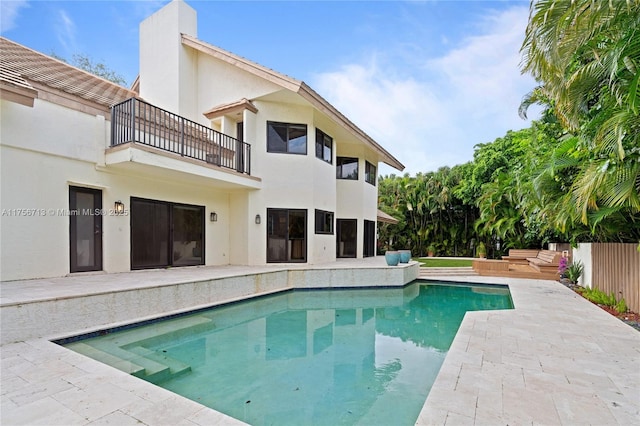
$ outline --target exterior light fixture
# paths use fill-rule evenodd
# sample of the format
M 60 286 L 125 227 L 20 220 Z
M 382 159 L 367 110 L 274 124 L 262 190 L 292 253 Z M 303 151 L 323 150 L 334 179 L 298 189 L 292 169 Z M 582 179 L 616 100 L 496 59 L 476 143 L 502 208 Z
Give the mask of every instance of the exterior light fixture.
M 255 217 L 255 222 L 256 224 L 260 224 L 261 222 L 261 217 L 258 213 Z
M 210 215 L 210 221 L 213 222 L 217 222 L 218 218 L 218 216 L 216 212 L 211 212 Z
M 119 200 L 114 202 L 114 210 L 116 214 L 123 214 L 125 211 L 125 205 Z

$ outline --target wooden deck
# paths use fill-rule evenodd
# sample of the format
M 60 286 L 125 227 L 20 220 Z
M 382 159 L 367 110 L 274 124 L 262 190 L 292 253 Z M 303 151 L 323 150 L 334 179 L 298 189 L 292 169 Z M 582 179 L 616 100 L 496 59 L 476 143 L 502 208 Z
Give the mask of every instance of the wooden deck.
M 473 269 L 481 276 L 487 276 L 534 279 L 559 280 L 559 274 L 556 272 L 541 272 L 528 265 L 512 263 L 506 260 L 474 259 L 472 263 Z

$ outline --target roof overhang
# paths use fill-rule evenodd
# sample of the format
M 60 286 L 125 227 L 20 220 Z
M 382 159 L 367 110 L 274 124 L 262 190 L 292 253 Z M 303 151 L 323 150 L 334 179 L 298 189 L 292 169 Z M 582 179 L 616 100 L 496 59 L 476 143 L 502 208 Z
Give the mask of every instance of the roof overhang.
M 38 92 L 34 88 L 25 86 L 12 84 L 6 81 L 0 81 L 0 99 L 6 100 L 30 107 L 34 107 L 34 101 L 38 96 Z
M 245 98 L 240 100 L 232 103 L 224 104 L 216 106 L 205 112 L 202 114 L 206 117 L 211 120 L 225 115 L 233 115 L 241 113 L 245 110 L 248 110 L 254 113 L 258 113 L 258 110 L 252 102 Z
M 379 222 L 392 224 L 396 224 L 400 221 L 378 209 L 377 212 L 377 221 Z

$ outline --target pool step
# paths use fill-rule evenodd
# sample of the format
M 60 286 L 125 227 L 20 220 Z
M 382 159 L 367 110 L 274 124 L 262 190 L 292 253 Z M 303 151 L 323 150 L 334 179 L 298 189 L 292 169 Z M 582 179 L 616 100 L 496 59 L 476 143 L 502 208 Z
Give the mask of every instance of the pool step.
M 129 359 L 124 359 L 101 350 L 81 342 L 76 342 L 65 345 L 65 347 L 79 353 L 96 360 L 130 374 L 137 376 L 144 373 L 145 369 L 144 367 L 133 362 Z
M 432 276 L 474 276 L 479 275 L 473 269 L 472 267 L 421 267 L 420 269 L 419 278 L 428 278 Z
M 160 375 L 152 380 L 147 377 L 144 378 L 156 384 L 166 380 L 175 378 L 181 375 L 191 372 L 191 367 L 188 365 L 168 356 L 164 353 L 148 349 L 141 346 L 137 346 L 128 349 L 128 350 L 141 356 L 167 366 L 169 370 L 167 374 Z M 156 379 L 160 379 L 160 381 L 156 381 Z
M 126 349 L 133 346 L 152 346 L 168 340 L 171 341 L 186 335 L 192 335 L 217 327 L 212 320 L 199 315 L 173 319 L 172 321 L 159 321 L 155 323 L 153 327 L 138 327 L 114 334 L 112 338 L 115 344 Z
M 76 342 L 71 344 L 67 345 L 68 348 L 83 354 L 118 369 L 132 375 L 154 383 L 159 383 L 173 377 L 174 375 L 169 366 L 155 360 L 128 350 L 123 349 L 109 342 L 103 342 L 98 346 L 91 346 L 81 342 Z M 180 368 L 179 374 L 184 374 L 184 368 Z

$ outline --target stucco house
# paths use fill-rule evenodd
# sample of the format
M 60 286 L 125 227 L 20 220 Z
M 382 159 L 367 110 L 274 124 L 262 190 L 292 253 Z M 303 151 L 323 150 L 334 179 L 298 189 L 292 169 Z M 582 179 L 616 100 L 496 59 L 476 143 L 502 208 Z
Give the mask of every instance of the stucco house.
M 129 90 L 1 37 L 0 61 L 1 263 L 1 280 L 9 280 L 59 276 L 86 271 L 120 272 L 138 269 L 200 265 L 264 265 L 270 263 L 326 263 L 342 257 L 360 258 L 375 255 L 377 208 L 377 169 L 381 161 L 401 171 L 404 165 L 302 81 L 298 81 L 198 39 L 196 11 L 182 1 L 173 1 L 140 24 L 140 74 Z

